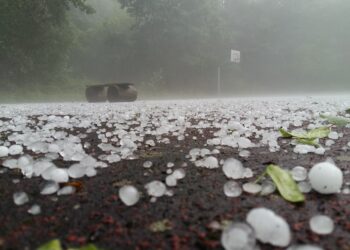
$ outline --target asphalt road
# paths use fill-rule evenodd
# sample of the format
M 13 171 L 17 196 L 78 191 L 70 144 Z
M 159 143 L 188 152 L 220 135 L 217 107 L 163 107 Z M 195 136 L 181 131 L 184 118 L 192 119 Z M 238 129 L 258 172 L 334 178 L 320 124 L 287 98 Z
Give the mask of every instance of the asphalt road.
M 330 250 L 350 250 L 350 196 L 346 191 L 350 183 L 350 127 L 332 126 L 332 131 L 337 133 L 338 139 L 320 138 L 319 145 L 326 150 L 324 154 L 308 153 L 295 153 L 295 146 L 290 139 L 279 138 L 278 128 L 282 126 L 289 129 L 305 129 L 328 124 L 318 117 L 320 113 L 346 116 L 344 109 L 350 106 L 350 98 L 344 97 L 308 97 L 175 101 L 123 103 L 119 104 L 87 104 L 83 103 L 0 105 L 0 145 L 10 146 L 16 144 L 23 146 L 23 153 L 0 157 L 0 166 L 10 159 L 18 159 L 23 155 L 32 157 L 32 163 L 48 158 L 58 168 L 67 170 L 88 155 L 104 165 L 94 167 L 96 175 L 90 177 L 74 178 L 70 177 L 68 182 L 60 183 L 60 187 L 71 185 L 77 190 L 72 194 L 59 196 L 55 194 L 45 195 L 39 194 L 47 182 L 42 176 L 25 177 L 21 168 L 0 167 L 0 249 L 35 249 L 42 244 L 53 239 L 60 239 L 64 247 L 80 246 L 90 243 L 105 249 L 222 249 L 220 239 L 223 225 L 229 222 L 245 222 L 247 213 L 256 206 L 269 208 L 286 220 L 292 232 L 292 239 L 289 245 L 312 244 Z M 241 185 L 253 181 L 263 172 L 267 165 L 273 163 L 287 169 L 297 166 L 302 166 L 309 170 L 315 164 L 331 158 L 344 174 L 344 183 L 339 193 L 328 195 L 320 194 L 312 190 L 305 194 L 306 202 L 294 204 L 284 200 L 277 191 L 266 196 L 244 192 L 237 198 L 226 197 L 222 187 L 229 179 L 224 174 L 221 165 L 211 169 L 201 165 L 201 161 L 210 156 L 215 157 L 219 162 L 229 158 L 236 158 L 253 171 L 253 177 L 235 180 Z M 155 179 L 166 183 L 166 178 L 174 169 L 184 169 L 186 177 L 178 181 L 176 186 L 167 186 L 168 192 L 161 197 L 151 198 L 144 186 Z M 326 214 L 335 222 L 335 229 L 330 235 L 318 235 L 310 230 L 309 219 L 316 214 Z M 119 187 L 132 184 L 140 193 L 140 200 L 133 206 L 126 206 L 121 200 L 118 193 Z M 24 190 L 30 201 L 20 206 L 14 205 L 13 194 Z M 210 151 L 193 160 L 189 153 L 193 148 L 206 149 Z M 40 205 L 41 213 L 35 216 L 26 211 L 34 204 Z M 286 249 L 256 241 L 260 249 Z M 57 143 L 58 151 L 49 152 L 48 145 Z M 152 161 L 152 168 L 143 168 L 144 161 Z M 108 155 L 118 155 L 121 159 L 114 162 Z M 240 141 L 236 138 L 248 138 L 250 143 Z M 160 229 L 151 226 L 158 222 Z M 241 152 L 248 151 L 249 157 Z M 217 137 L 219 142 L 212 142 Z M 168 163 L 175 164 L 171 168 Z

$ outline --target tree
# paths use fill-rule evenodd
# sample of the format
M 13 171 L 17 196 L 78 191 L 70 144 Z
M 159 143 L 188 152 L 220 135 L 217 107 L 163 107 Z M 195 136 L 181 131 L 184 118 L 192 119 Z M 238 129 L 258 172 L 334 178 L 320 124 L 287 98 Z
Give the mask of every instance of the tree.
M 134 34 L 134 51 L 136 51 L 133 68 L 143 76 L 151 75 L 155 72 L 162 71 L 169 85 L 179 87 L 179 82 L 183 86 L 187 86 L 189 82 L 204 84 L 211 84 L 212 80 L 208 75 L 215 75 L 208 71 L 208 69 L 215 72 L 217 64 L 224 60 L 223 53 L 225 49 L 225 43 L 230 44 L 223 29 L 221 16 L 222 8 L 222 1 L 204 0 L 160 0 L 156 1 L 146 0 L 120 0 L 122 7 L 126 9 L 131 16 L 135 18 Z
M 0 80 L 20 83 L 41 81 L 45 82 L 49 81 L 58 76 L 60 72 L 65 69 L 69 50 L 74 35 L 68 22 L 66 16 L 67 11 L 72 7 L 78 8 L 85 13 L 92 13 L 93 9 L 84 2 L 87 0 L 0 0 L 0 28 L 1 32 L 0 43 Z

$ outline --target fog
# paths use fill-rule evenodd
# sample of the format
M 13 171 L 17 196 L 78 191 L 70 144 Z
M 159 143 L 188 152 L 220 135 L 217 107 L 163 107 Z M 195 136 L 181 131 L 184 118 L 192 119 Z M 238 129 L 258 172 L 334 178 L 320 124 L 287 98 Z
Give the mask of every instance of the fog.
M 220 68 L 220 97 L 239 96 L 339 93 L 349 92 L 350 86 L 350 51 L 348 47 L 350 43 L 350 1 L 346 0 L 156 0 L 61 0 L 24 1 L 20 0 L 3 0 L 1 4 L 0 41 L 0 102 L 35 100 L 83 100 L 86 85 L 116 82 L 133 82 L 141 99 L 192 98 L 218 96 L 218 68 Z M 240 51 L 239 62 L 231 62 L 231 50 Z

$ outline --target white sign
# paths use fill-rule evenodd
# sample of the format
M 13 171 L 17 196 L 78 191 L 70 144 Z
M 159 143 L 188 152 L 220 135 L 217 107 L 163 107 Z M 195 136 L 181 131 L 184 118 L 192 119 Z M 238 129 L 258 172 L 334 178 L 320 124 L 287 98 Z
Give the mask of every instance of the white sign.
M 230 61 L 236 63 L 240 63 L 241 52 L 236 50 L 232 50 L 231 48 L 231 54 Z

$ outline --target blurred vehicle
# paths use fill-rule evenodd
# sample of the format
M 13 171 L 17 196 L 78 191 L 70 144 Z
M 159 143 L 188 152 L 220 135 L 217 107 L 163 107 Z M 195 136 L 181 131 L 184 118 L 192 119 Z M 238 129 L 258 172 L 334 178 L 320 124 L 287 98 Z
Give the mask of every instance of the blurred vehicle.
M 109 84 L 91 85 L 87 86 L 85 92 L 86 98 L 88 102 L 107 102 L 105 101 L 114 102 L 131 102 L 137 100 L 137 91 L 133 83 L 107 83 Z

